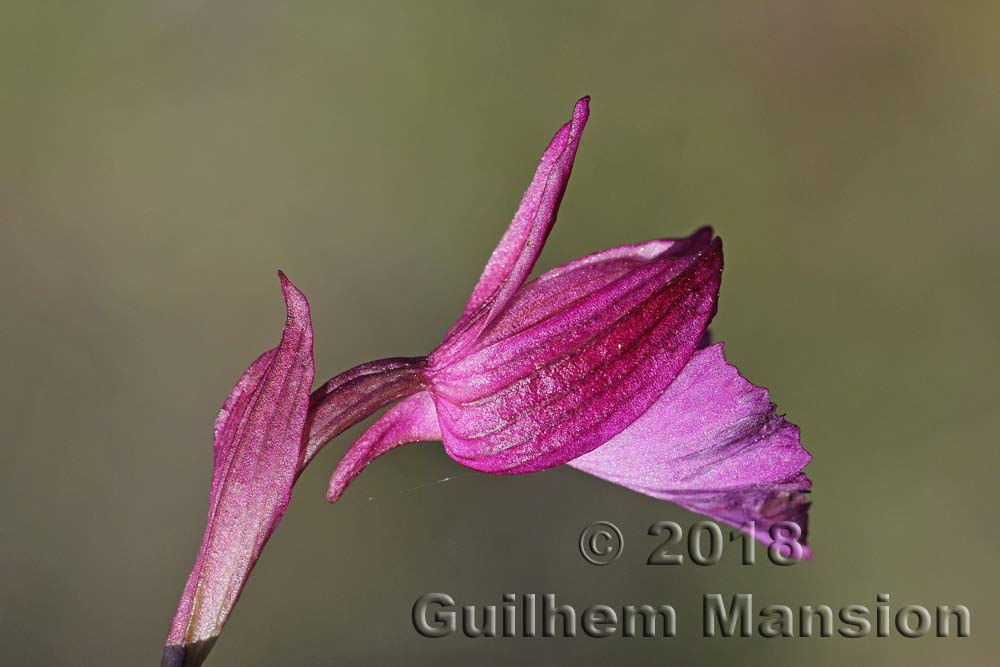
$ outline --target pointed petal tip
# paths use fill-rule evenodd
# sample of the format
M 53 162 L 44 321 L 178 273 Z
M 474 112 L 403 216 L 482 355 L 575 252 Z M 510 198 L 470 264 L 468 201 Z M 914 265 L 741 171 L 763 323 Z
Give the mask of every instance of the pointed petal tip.
M 310 308 L 308 300 L 302 291 L 298 289 L 282 270 L 278 270 L 278 275 L 282 291 L 283 297 L 286 303 L 287 315 L 290 321 L 297 320 L 304 321 L 309 319 L 310 315 Z
M 690 238 L 705 238 L 710 239 L 714 237 L 714 228 L 710 225 L 702 225 L 696 229 L 691 235 Z
M 435 353 L 438 359 L 452 357 L 458 354 L 465 345 L 474 340 L 507 304 L 513 295 L 524 283 L 531 271 L 555 222 L 562 199 L 569 181 L 577 152 L 589 115 L 589 95 L 576 102 L 571 119 L 560 126 L 544 151 L 533 178 L 525 193 L 510 225 L 491 255 L 461 317 L 446 334 L 444 342 Z
M 360 472 L 357 466 L 344 466 L 339 463 L 333 474 L 331 476 L 326 494 L 326 499 L 328 503 L 332 504 L 337 502 L 343 495 L 345 491 L 352 481 Z
M 289 295 L 299 291 L 296 287 L 282 270 L 278 270 L 277 272 L 281 289 L 287 302 Z
M 326 499 L 328 503 L 332 504 L 338 501 L 343 494 L 346 487 L 331 480 L 329 487 L 326 494 Z
M 282 270 L 278 270 L 277 273 L 279 280 L 280 285 L 283 291 L 283 292 L 287 292 L 291 289 L 292 290 L 298 291 L 294 284 L 292 282 Z
M 373 461 L 384 454 L 400 446 L 412 443 L 441 440 L 441 434 L 435 405 L 429 392 L 421 391 L 408 397 L 377 419 L 348 450 L 337 466 L 331 477 L 327 493 L 327 501 L 332 503 L 339 499 L 351 482 Z
M 578 100 L 574 106 L 572 122 L 573 122 L 574 130 L 581 129 L 589 117 L 590 109 L 589 105 L 591 97 L 587 95 Z

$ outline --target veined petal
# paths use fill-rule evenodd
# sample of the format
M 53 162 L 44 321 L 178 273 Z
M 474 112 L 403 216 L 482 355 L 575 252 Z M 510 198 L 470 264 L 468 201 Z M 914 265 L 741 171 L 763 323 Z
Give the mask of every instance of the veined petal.
M 207 523 L 201 547 L 170 628 L 162 661 L 163 667 L 200 666 L 217 637 L 261 551 L 286 510 L 303 455 L 303 436 L 313 375 L 313 335 L 308 303 L 304 295 L 281 273 L 281 283 L 288 313 L 280 346 L 259 357 L 241 377 L 216 420 L 214 450 L 214 470 Z
M 474 341 L 480 332 L 503 311 L 507 304 L 529 275 L 556 220 L 557 212 L 568 183 L 581 136 L 589 116 L 589 97 L 584 97 L 576 103 L 571 121 L 559 129 L 544 152 L 533 178 L 508 229 L 493 252 L 465 308 L 463 315 L 449 332 L 437 353 L 442 358 L 457 354 L 459 350 Z
M 766 390 L 742 378 L 736 368 L 725 362 L 722 343 L 698 351 L 679 375 L 649 410 L 623 431 L 598 448 L 568 463 L 573 467 L 644 494 L 669 501 L 750 532 L 746 522 L 755 521 L 754 537 L 769 545 L 769 529 L 778 521 L 791 521 L 801 528 L 800 544 L 806 544 L 808 503 L 803 495 L 812 484 L 802 470 L 812 458 L 800 445 L 799 428 L 778 416 Z
M 518 473 L 539 470 L 569 461 L 603 444 L 646 411 L 679 373 L 693 353 L 716 308 L 722 265 L 722 245 L 707 229 L 679 242 L 656 242 L 618 249 L 559 268 L 523 288 L 524 299 L 516 299 L 508 310 L 520 319 L 504 314 L 491 331 L 463 358 L 438 366 L 434 355 L 429 370 L 444 443 L 450 456 L 470 468 L 493 473 Z
M 441 437 L 435 406 L 429 392 L 421 391 L 400 402 L 381 417 L 350 447 L 338 464 L 330 482 L 327 497 L 330 502 L 336 501 L 354 478 L 358 476 L 365 467 L 379 456 L 401 445 L 418 442 L 439 441 Z
M 702 227 L 688 237 L 676 239 L 658 239 L 630 245 L 621 246 L 588 255 L 550 270 L 521 287 L 502 314 L 485 330 L 462 364 L 453 364 L 453 368 L 460 369 L 492 356 L 502 347 L 508 349 L 514 337 L 544 320 L 553 319 L 561 312 L 580 303 L 584 299 L 646 264 L 656 262 L 659 269 L 665 269 L 660 278 L 665 281 L 675 276 L 690 264 L 694 256 L 706 249 L 714 236 L 711 227 Z M 517 352 L 507 356 L 519 356 Z
M 426 383 L 424 373 L 426 357 L 395 357 L 366 363 L 339 374 L 314 391 L 311 397 L 307 430 L 306 449 L 302 468 L 312 460 L 325 443 L 381 408 L 423 389 Z

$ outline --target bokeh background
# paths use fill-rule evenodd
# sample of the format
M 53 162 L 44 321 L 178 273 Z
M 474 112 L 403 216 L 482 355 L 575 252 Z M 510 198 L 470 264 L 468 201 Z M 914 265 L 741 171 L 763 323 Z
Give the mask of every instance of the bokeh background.
M 996 659 L 997 464 L 998 282 L 1000 275 L 1000 46 L 996 3 L 289 2 L 8 2 L 0 6 L 0 255 L 3 271 L 0 485 L 0 641 L 6 665 L 154 665 L 201 535 L 211 472 L 211 429 L 217 410 L 242 369 L 280 336 L 283 313 L 275 270 L 284 269 L 313 302 L 320 379 L 372 358 L 426 353 L 453 321 L 526 186 L 540 151 L 581 94 L 593 95 L 593 116 L 542 269 L 602 248 L 714 226 L 725 240 L 727 265 L 715 331 L 746 376 L 769 387 L 813 454 L 812 562 L 789 568 L 740 566 L 734 549 L 715 567 L 648 568 L 648 524 L 668 518 L 689 526 L 697 516 L 565 468 L 514 478 L 468 474 L 433 444 L 403 448 L 373 465 L 334 507 L 324 502 L 327 477 L 357 428 L 329 445 L 305 475 L 210 660 L 209 665 L 655 664 L 984 665 Z M 427 640 L 410 627 L 412 601 L 431 590 L 450 593 L 462 604 L 497 604 L 503 592 L 552 592 L 574 605 L 672 603 L 681 617 L 677 639 Z M 763 603 L 875 604 L 876 593 L 891 593 L 893 604 L 966 604 L 974 614 L 971 639 L 701 639 L 701 594 L 751 592 Z M 597 569 L 581 560 L 575 543 L 583 525 L 611 519 L 624 529 L 627 551 L 614 565 Z

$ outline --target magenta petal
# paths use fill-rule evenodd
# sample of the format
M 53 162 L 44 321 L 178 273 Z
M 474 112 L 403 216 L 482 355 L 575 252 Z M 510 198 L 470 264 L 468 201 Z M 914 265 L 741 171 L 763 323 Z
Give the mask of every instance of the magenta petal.
M 330 482 L 327 497 L 330 502 L 336 501 L 355 477 L 373 460 L 392 449 L 405 444 L 441 440 L 435 406 L 429 392 L 422 391 L 402 401 L 384 414 L 350 447 L 338 464 Z
M 475 340 L 479 332 L 501 312 L 529 275 L 556 220 L 557 212 L 568 183 L 579 143 L 589 115 L 589 97 L 584 97 L 576 103 L 571 121 L 559 129 L 544 152 L 533 178 L 508 229 L 493 252 L 465 308 L 462 318 L 452 327 L 437 354 L 442 357 L 457 354 L 460 348 Z
M 429 370 L 445 447 L 451 457 L 472 469 L 495 473 L 531 472 L 567 462 L 605 443 L 647 410 L 687 363 L 715 311 L 722 267 L 721 242 L 707 229 L 679 242 L 656 242 L 607 251 L 602 259 L 586 258 L 550 272 L 529 285 L 475 347 L 459 360 L 442 364 L 433 354 Z
M 812 458 L 800 444 L 799 428 L 777 415 L 766 389 L 753 385 L 724 359 L 722 343 L 698 351 L 660 398 L 633 424 L 600 447 L 570 462 L 571 466 L 639 492 L 677 504 L 742 529 L 747 521 L 755 521 L 755 537 L 769 545 L 768 529 L 777 521 L 790 521 L 799 525 L 805 544 L 808 504 L 803 494 L 812 484 L 802 470 Z
M 630 245 L 620 246 L 588 255 L 550 270 L 526 284 L 517 292 L 504 311 L 480 336 L 471 353 L 483 357 L 496 352 L 501 346 L 496 344 L 510 341 L 518 334 L 591 295 L 644 265 L 655 261 L 661 269 L 673 270 L 660 276 L 665 281 L 675 276 L 689 265 L 693 256 L 705 249 L 714 236 L 711 227 L 702 227 L 688 237 L 677 239 L 658 239 Z
M 366 363 L 339 374 L 314 391 L 311 397 L 307 430 L 307 439 L 303 467 L 308 464 L 325 444 L 348 428 L 371 415 L 380 408 L 423 389 L 426 383 L 424 373 L 426 357 L 395 357 Z
M 217 637 L 263 547 L 286 510 L 303 455 L 303 436 L 313 375 L 313 335 L 308 303 L 304 295 L 281 274 L 281 284 L 288 312 L 281 344 L 255 361 L 237 383 L 219 415 L 215 426 L 214 470 L 207 523 L 201 547 L 170 628 L 162 665 L 200 665 Z

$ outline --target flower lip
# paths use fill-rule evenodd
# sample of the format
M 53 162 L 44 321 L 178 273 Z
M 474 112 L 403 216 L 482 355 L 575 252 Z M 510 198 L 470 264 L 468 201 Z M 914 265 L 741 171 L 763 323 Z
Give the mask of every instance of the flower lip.
M 572 467 L 619 485 L 658 499 L 669 501 L 740 529 L 767 545 L 779 537 L 793 538 L 791 523 L 796 525 L 802 558 L 812 557 L 806 545 L 808 533 L 807 494 L 812 484 L 803 470 L 812 457 L 801 445 L 799 429 L 778 414 L 767 389 L 750 383 L 724 356 L 722 342 L 698 350 L 672 384 L 642 416 L 601 447 L 568 463 Z

